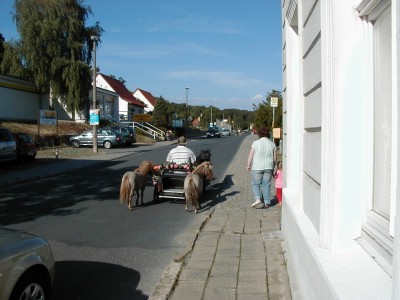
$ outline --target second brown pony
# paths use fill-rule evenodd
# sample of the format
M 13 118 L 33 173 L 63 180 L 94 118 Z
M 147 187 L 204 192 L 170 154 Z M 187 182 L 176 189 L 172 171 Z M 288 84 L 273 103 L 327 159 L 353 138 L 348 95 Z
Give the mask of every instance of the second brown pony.
M 133 171 L 129 171 L 124 174 L 122 178 L 120 189 L 120 193 L 119 197 L 121 203 L 125 203 L 131 211 L 134 209 L 131 202 L 135 191 L 137 196 L 136 201 L 136 206 L 138 206 L 139 196 L 139 190 L 140 192 L 141 201 L 141 205 L 143 205 L 143 194 L 145 189 L 146 183 L 146 178 L 149 173 L 153 172 L 153 168 L 154 164 L 150 161 L 143 161 L 138 168 Z
M 184 181 L 184 190 L 186 202 L 185 206 L 185 210 L 188 211 L 188 204 L 195 206 L 195 213 L 197 213 L 200 206 L 199 204 L 201 195 L 203 191 L 204 184 L 203 182 L 204 178 L 208 180 L 214 180 L 213 170 L 212 172 L 212 166 L 210 162 L 203 162 L 195 168 L 191 174 L 187 175 Z

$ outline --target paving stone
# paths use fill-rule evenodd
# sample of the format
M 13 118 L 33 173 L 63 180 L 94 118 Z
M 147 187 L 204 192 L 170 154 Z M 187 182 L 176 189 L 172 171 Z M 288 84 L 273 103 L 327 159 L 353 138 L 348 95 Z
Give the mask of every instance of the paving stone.
M 258 259 L 254 260 L 241 260 L 240 263 L 240 270 L 265 270 L 266 268 L 266 264 L 265 259 Z
M 194 269 L 187 269 L 187 268 L 183 270 L 182 271 L 179 277 L 180 282 L 181 281 L 206 281 L 208 277 L 209 273 L 209 270 L 207 269 L 202 270 Z
M 291 287 L 287 284 L 271 284 L 273 285 L 268 285 L 269 296 L 271 300 L 291 300 L 292 298 L 290 288 Z
M 204 293 L 204 297 L 203 300 L 232 300 L 236 299 L 236 289 L 232 289 L 214 288 L 207 288 Z M 191 300 L 189 297 L 187 300 Z
M 253 294 L 238 294 L 236 299 L 239 300 L 263 300 L 270 299 L 272 300 L 272 298 L 268 298 L 268 294 L 266 293 L 261 294 L 257 294 L 251 293 Z
M 213 260 L 213 257 L 214 259 L 216 249 L 214 248 L 208 249 L 210 248 L 201 247 L 203 248 L 196 249 L 191 253 L 190 258 L 196 260 Z
M 227 277 L 220 276 L 216 277 L 210 277 L 210 278 L 207 283 L 207 288 L 215 288 L 232 289 L 236 289 L 237 283 L 237 277 L 235 276 Z
M 267 266 L 272 265 L 279 264 L 281 265 L 285 265 L 285 258 L 283 254 L 271 253 L 266 253 L 267 261 Z
M 267 278 L 267 274 L 266 270 L 239 270 L 239 279 L 237 279 L 241 282 L 252 281 L 256 281 L 264 278 L 265 279 Z
M 269 284 L 271 285 L 276 284 L 288 284 L 289 282 L 289 280 L 288 275 L 286 271 L 282 271 L 284 272 L 267 272 L 268 285 Z
M 232 276 L 237 276 L 238 270 L 238 266 L 213 266 L 212 270 L 211 271 L 210 276 L 215 276 L 219 275 L 232 274 Z
M 191 292 L 175 292 L 167 299 L 172 300 L 189 300 L 187 299 L 194 300 L 202 300 L 203 298 L 203 292 L 199 293 Z
M 174 293 L 192 293 L 190 292 L 198 293 L 202 293 L 205 287 L 206 282 L 204 281 L 178 281 L 177 285 L 175 287 Z
M 210 269 L 213 262 L 214 261 L 209 261 L 193 260 L 189 259 L 188 263 L 186 264 L 185 269 L 193 269 L 204 270 L 208 270 Z
M 264 278 L 259 280 L 250 282 L 248 281 L 243 282 L 241 281 L 238 282 L 237 291 L 238 294 L 267 294 L 267 284 Z

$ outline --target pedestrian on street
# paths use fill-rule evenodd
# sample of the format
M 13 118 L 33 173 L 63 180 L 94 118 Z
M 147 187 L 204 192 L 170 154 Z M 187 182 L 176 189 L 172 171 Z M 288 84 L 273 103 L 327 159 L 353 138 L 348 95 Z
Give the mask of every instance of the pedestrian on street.
M 252 189 L 255 201 L 250 207 L 257 208 L 269 207 L 271 203 L 270 198 L 271 181 L 276 160 L 276 145 L 268 138 L 270 137 L 269 128 L 265 126 L 261 126 L 258 130 L 259 139 L 253 142 L 248 156 L 247 165 L 247 170 L 252 172 Z M 260 201 L 264 198 L 264 202 Z
M 275 174 L 274 172 L 275 183 L 276 195 L 278 202 L 278 206 L 281 207 L 282 205 L 282 196 L 283 180 L 283 176 L 282 163 L 283 162 L 279 161 L 277 163 L 277 168 Z

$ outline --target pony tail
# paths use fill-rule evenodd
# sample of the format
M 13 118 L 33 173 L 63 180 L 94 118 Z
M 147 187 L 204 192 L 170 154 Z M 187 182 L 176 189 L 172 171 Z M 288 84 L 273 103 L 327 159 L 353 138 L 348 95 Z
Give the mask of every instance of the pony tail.
M 122 179 L 120 190 L 120 196 L 119 196 L 121 204 L 122 203 L 129 203 L 129 200 L 131 187 L 128 176 L 126 176 L 124 175 Z
M 197 205 L 198 201 L 198 199 L 199 191 L 198 191 L 193 179 L 194 178 L 190 178 L 188 184 L 188 192 L 187 199 L 191 205 Z

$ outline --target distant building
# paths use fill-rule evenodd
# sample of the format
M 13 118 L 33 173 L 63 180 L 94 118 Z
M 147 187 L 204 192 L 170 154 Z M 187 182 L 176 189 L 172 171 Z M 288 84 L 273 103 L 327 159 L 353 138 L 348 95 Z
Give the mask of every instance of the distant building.
M 283 74 L 283 152 L 284 182 L 282 214 L 282 231 L 285 242 L 285 255 L 294 299 L 319 300 L 391 300 L 400 299 L 400 144 L 399 48 L 400 18 L 399 1 L 389 0 L 350 0 L 342 1 L 302 0 L 282 0 Z
M 145 104 L 144 111 L 146 113 L 153 112 L 156 104 L 156 100 L 151 93 L 144 90 L 137 88 L 133 94 L 133 95 L 136 99 L 144 103 Z
M 97 87 L 112 91 L 118 94 L 119 98 L 118 97 L 119 120 L 132 121 L 133 119 L 133 114 L 143 114 L 144 110 L 145 104 L 135 98 L 131 92 L 127 89 L 123 83 L 118 80 L 104 74 L 98 73 L 96 77 L 96 83 Z

